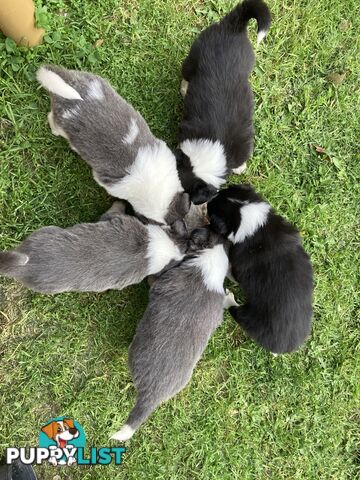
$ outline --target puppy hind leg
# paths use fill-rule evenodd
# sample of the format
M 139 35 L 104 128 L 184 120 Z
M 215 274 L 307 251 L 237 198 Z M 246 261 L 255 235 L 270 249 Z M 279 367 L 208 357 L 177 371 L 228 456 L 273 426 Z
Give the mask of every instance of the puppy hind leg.
M 260 314 L 256 308 L 248 304 L 238 307 L 230 307 L 229 312 L 241 328 L 259 345 L 271 353 L 276 357 L 280 353 L 285 353 L 281 345 L 282 341 L 282 337 L 277 338 L 268 322 L 264 321 L 262 314 Z

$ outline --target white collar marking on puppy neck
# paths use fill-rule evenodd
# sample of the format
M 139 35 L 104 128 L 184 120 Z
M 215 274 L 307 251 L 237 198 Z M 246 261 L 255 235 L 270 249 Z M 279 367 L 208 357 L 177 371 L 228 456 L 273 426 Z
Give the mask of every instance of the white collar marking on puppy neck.
M 189 264 L 198 267 L 201 271 L 203 280 L 206 287 L 209 291 L 213 291 L 222 294 L 224 294 L 223 284 L 228 270 L 228 258 L 222 244 L 219 244 L 212 248 L 204 250 Z
M 100 181 L 96 174 L 94 174 L 95 180 L 107 190 L 112 196 L 129 201 L 137 212 L 146 217 L 161 223 L 165 223 L 165 218 L 168 212 L 171 202 L 176 194 L 183 191 L 178 175 L 175 157 L 164 141 L 156 141 L 156 143 L 148 145 L 139 149 L 134 163 L 128 169 L 128 174 L 118 182 L 112 185 L 106 185 Z
M 208 139 L 194 139 L 192 140 L 185 140 L 180 145 L 180 149 L 189 157 L 195 175 L 218 189 L 221 185 L 225 183 L 225 178 L 227 171 L 226 162 L 226 158 L 223 146 L 219 141 L 214 142 Z
M 152 225 L 147 225 L 147 228 L 149 237 L 146 257 L 149 261 L 148 270 L 148 276 L 159 272 L 172 260 L 180 261 L 183 257 L 178 247 L 160 226 Z
M 232 233 L 228 236 L 229 240 L 233 243 L 239 243 L 243 241 L 248 237 L 252 236 L 256 231 L 266 223 L 269 212 L 271 207 L 268 203 L 264 202 L 260 202 L 256 203 L 251 203 L 244 206 L 240 209 L 241 215 L 241 221 L 240 226 L 235 235 Z

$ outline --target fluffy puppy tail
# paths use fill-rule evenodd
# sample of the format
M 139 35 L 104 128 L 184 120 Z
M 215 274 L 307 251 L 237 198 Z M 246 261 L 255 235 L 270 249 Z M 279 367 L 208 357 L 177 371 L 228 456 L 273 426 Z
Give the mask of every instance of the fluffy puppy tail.
M 150 403 L 143 398 L 139 397 L 138 398 L 134 407 L 130 413 L 128 418 L 126 422 L 118 432 L 111 436 L 111 439 L 121 441 L 125 441 L 130 439 L 141 424 L 145 422 L 146 420 L 156 408 L 157 404 Z
M 269 8 L 263 0 L 246 0 L 240 4 L 223 19 L 222 23 L 232 30 L 239 33 L 245 30 L 250 19 L 255 18 L 258 25 L 258 33 L 257 40 L 258 44 L 264 39 L 271 25 L 271 14 Z
M 10 276 L 14 276 L 19 267 L 25 266 L 29 262 L 29 257 L 25 254 L 19 252 L 13 251 L 7 252 L 0 252 L 0 274 L 3 275 Z
M 72 100 L 83 100 L 83 99 L 77 90 L 71 86 L 69 81 L 71 74 L 68 70 L 56 66 L 50 65 L 43 66 L 37 71 L 36 76 L 39 83 L 48 91 L 53 94 L 65 99 Z

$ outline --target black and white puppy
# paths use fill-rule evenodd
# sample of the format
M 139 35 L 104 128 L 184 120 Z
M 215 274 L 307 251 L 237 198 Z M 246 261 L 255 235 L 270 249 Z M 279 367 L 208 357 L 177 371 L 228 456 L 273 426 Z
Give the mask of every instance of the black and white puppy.
M 228 238 L 232 243 L 229 252 L 232 276 L 238 282 L 245 294 L 246 302 L 242 307 L 230 307 L 230 313 L 245 331 L 258 343 L 266 349 L 276 354 L 289 352 L 298 348 L 305 340 L 311 330 L 313 284 L 312 267 L 308 256 L 303 249 L 299 232 L 283 218 L 275 213 L 267 203 L 248 185 L 238 185 L 222 190 L 208 205 L 208 212 L 211 228 Z
M 16 279 L 29 288 L 42 293 L 57 293 L 69 291 L 86 291 L 99 292 L 109 289 L 121 289 L 140 282 L 147 276 L 156 274 L 173 262 L 181 261 L 188 246 L 188 237 L 181 221 L 174 222 L 173 226 L 143 225 L 136 217 L 125 215 L 122 202 L 115 202 L 112 208 L 96 223 L 83 223 L 64 229 L 53 226 L 43 228 L 35 232 L 23 241 L 19 247 L 14 250 L 0 253 L 0 274 Z
M 220 236 L 206 228 L 194 231 L 192 236 L 194 249 L 202 249 L 193 255 L 187 256 L 181 264 L 163 273 L 155 282 L 150 291 L 149 303 L 142 319 L 138 325 L 136 333 L 129 350 L 129 363 L 137 393 L 136 403 L 123 427 L 110 438 L 121 441 L 128 440 L 140 426 L 162 402 L 168 400 L 184 388 L 191 378 L 193 370 L 205 349 L 211 335 L 220 324 L 223 317 L 223 309 L 236 304 L 232 294 L 225 295 L 223 284 L 228 268 L 228 258 Z
M 179 132 L 179 146 L 181 153 L 177 154 L 178 160 L 188 171 L 188 176 L 193 178 L 194 186 L 193 190 L 196 191 L 196 178 L 200 178 L 217 189 L 224 183 L 224 179 L 231 169 L 236 173 L 240 173 L 246 169 L 246 162 L 252 153 L 254 132 L 253 123 L 253 96 L 248 79 L 253 67 L 255 58 L 252 46 L 247 35 L 247 24 L 251 18 L 256 18 L 258 25 L 258 41 L 262 40 L 270 27 L 271 19 L 270 12 L 266 4 L 261 0 L 245 0 L 219 22 L 211 26 L 201 33 L 192 46 L 190 52 L 182 66 L 184 102 L 184 113 Z
M 92 168 L 94 179 L 113 196 L 130 202 L 136 212 L 145 217 L 159 223 L 171 223 L 183 217 L 189 208 L 189 196 L 183 190 L 177 170 L 176 157 L 164 142 L 154 137 L 142 116 L 134 108 L 115 92 L 108 82 L 98 76 L 89 73 L 63 69 L 57 66 L 42 66 L 37 73 L 37 78 L 40 83 L 51 95 L 51 110 L 48 116 L 49 123 L 54 135 L 60 135 L 68 140 L 72 149 L 80 155 Z

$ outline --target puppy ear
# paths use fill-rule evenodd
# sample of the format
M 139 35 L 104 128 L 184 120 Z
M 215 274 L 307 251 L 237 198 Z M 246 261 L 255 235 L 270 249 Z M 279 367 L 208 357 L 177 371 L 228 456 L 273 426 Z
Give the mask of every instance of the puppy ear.
M 177 235 L 181 237 L 187 237 L 188 235 L 188 230 L 187 230 L 185 222 L 182 220 L 176 220 L 171 226 L 171 230 Z
M 222 234 L 220 235 L 226 236 L 228 229 L 226 224 L 225 221 L 218 216 L 216 215 L 211 215 L 210 220 L 210 225 L 213 230 L 217 233 Z
M 207 245 L 209 241 L 210 236 L 210 232 L 208 228 L 200 228 L 192 231 L 191 236 L 191 240 L 197 247 L 201 248 L 205 248 Z
M 54 439 L 56 432 L 55 433 L 56 423 L 58 423 L 54 421 L 50 423 L 41 428 L 41 431 L 45 433 L 50 439 Z
M 184 193 L 182 194 L 181 203 L 181 209 L 182 217 L 183 217 L 189 212 L 191 204 L 190 197 L 188 193 Z
M 191 201 L 196 205 L 205 203 L 212 199 L 217 193 L 217 189 L 216 188 L 200 179 L 197 179 L 192 185 L 190 191 L 189 190 Z

